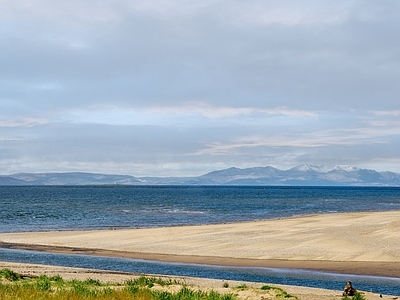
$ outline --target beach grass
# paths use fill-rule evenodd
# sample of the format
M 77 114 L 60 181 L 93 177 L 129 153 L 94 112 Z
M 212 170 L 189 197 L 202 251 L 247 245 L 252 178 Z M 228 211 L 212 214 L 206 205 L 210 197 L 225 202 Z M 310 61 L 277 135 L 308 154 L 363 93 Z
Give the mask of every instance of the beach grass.
M 353 296 L 345 296 L 341 299 L 344 300 L 365 300 L 365 298 L 361 293 L 357 293 Z
M 11 270 L 6 268 L 7 269 L 4 269 L 0 270 L 0 276 L 5 278 L 7 280 L 12 281 L 16 281 L 20 279 L 20 275 L 15 272 Z
M 297 297 L 289 294 L 280 288 L 268 286 L 258 287 L 252 287 L 245 284 L 230 287 L 226 281 L 224 285 L 219 291 L 212 288 L 201 288 L 197 286 L 189 286 L 185 283 L 185 279 L 163 278 L 159 277 L 145 276 L 134 277 L 125 281 L 103 282 L 99 280 L 88 277 L 82 280 L 74 279 L 67 280 L 59 275 L 52 276 L 42 275 L 39 276 L 19 274 L 9 269 L 2 269 L 0 272 L 0 300 L 76 300 L 80 299 L 89 300 L 231 300 L 254 299 L 297 299 Z M 252 297 L 252 293 L 256 298 Z
M 98 280 L 89 278 L 85 280 L 65 280 L 58 275 L 50 277 L 43 275 L 32 278 L 25 278 L 8 269 L 0 270 L 0 300 L 14 300 L 18 299 L 31 300 L 73 300 L 77 299 L 94 300 L 178 300 L 235 300 L 237 296 L 232 293 L 226 294 L 221 294 L 215 291 L 208 291 L 194 290 L 175 280 L 167 280 L 159 278 L 142 276 L 134 280 L 129 280 L 121 284 L 111 283 L 102 283 Z M 155 286 L 163 287 L 173 285 L 179 285 L 182 287 L 176 292 L 172 292 L 161 289 L 154 289 Z

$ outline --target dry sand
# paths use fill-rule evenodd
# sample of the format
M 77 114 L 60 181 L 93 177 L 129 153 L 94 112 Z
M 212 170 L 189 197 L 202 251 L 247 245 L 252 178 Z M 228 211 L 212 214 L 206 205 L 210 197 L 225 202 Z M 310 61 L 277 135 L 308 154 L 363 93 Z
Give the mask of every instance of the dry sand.
M 330 271 L 344 273 L 400 277 L 400 211 L 386 211 L 388 212 L 348 213 L 313 215 L 292 218 L 228 224 L 137 229 L 86 231 L 68 231 L 24 233 L 0 233 L 0 246 L 58 252 L 81 253 L 139 258 L 166 261 L 186 262 L 227 265 L 298 268 Z

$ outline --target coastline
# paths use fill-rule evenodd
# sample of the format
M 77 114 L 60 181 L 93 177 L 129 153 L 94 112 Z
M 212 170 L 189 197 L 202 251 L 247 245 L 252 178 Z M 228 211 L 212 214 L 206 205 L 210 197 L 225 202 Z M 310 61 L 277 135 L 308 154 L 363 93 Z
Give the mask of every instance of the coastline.
M 343 274 L 368 275 L 400 278 L 400 211 L 343 213 L 312 215 L 282 219 L 226 224 L 135 229 L 79 231 L 59 231 L 0 233 L 0 247 L 60 253 L 121 257 L 168 262 L 229 266 L 301 269 Z

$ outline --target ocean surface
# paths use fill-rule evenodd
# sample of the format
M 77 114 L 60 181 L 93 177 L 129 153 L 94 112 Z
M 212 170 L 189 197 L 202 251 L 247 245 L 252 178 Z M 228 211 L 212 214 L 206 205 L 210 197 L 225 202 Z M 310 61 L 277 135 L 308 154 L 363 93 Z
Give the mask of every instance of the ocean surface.
M 270 219 L 319 213 L 400 210 L 400 188 L 380 187 L 246 187 L 142 186 L 95 186 L 73 187 L 49 186 L 33 186 L 31 187 L 0 187 L 0 232 L 8 232 L 50 230 L 77 230 L 123 228 L 135 228 L 222 223 Z M 183 276 L 197 276 L 201 277 L 300 285 L 336 289 L 341 289 L 350 277 L 357 289 L 395 295 L 400 295 L 400 279 L 364 276 L 343 275 L 304 271 L 260 268 L 234 268 L 164 263 L 127 259 L 54 254 L 18 250 L 0 249 L 0 260 L 83 267 L 139 273 L 164 274 Z
M 34 186 L 30 187 L 0 187 L 0 232 L 32 231 L 47 230 L 129 228 L 189 225 L 259 220 L 319 213 L 391 210 L 400 210 L 400 188 L 340 187 L 191 187 L 171 186 L 89 187 Z

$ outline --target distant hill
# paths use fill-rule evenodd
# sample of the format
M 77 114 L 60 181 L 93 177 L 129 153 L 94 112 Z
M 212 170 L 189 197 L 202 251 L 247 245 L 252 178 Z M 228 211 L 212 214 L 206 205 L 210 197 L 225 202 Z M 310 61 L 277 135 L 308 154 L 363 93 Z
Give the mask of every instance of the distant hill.
M 331 169 L 328 169 L 322 166 L 315 166 L 305 164 L 286 170 L 282 170 L 268 166 L 266 167 L 261 167 L 241 169 L 235 168 L 211 172 L 199 177 L 210 182 L 215 184 L 234 185 L 262 185 L 305 186 L 400 186 L 400 174 L 389 172 L 378 172 L 374 170 L 366 169 L 362 169 L 350 166 L 337 166 Z
M 21 173 L 0 177 L 0 185 L 112 185 L 116 184 L 121 185 L 131 185 L 139 183 L 141 182 L 133 176 L 125 175 L 110 175 L 89 173 L 77 172 L 69 172 L 67 173 Z
M 305 164 L 286 170 L 278 169 L 270 166 L 249 168 L 241 169 L 233 167 L 227 169 L 214 171 L 201 176 L 193 177 L 135 177 L 127 175 L 110 175 L 78 172 L 64 173 L 21 173 L 4 176 L 0 176 L 0 185 L 117 185 L 230 185 L 277 186 L 400 186 L 400 174 L 387 171 L 383 172 L 379 172 L 369 169 L 363 169 L 351 166 L 339 166 L 329 169 L 322 166 L 316 166 Z

